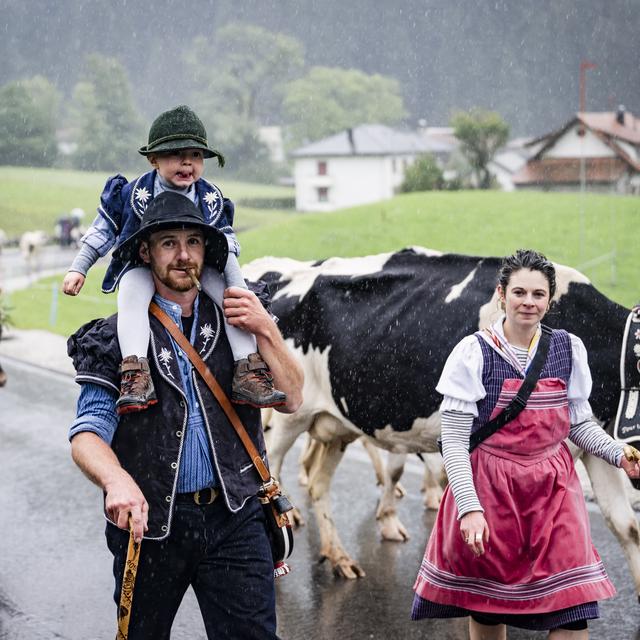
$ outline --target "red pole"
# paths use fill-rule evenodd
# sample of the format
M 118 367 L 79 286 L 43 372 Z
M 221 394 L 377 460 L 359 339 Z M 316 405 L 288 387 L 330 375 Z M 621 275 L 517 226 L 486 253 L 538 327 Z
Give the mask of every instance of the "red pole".
M 586 106 L 586 70 L 598 68 L 596 64 L 583 60 L 580 65 L 580 84 L 579 89 L 580 93 L 579 98 L 579 109 L 580 113 L 584 113 Z

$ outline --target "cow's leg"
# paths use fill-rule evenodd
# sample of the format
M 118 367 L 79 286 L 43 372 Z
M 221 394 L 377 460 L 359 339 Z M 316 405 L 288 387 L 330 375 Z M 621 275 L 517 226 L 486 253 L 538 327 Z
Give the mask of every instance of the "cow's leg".
M 305 444 L 299 458 L 299 467 L 298 478 L 300 486 L 308 487 L 309 483 L 309 473 L 316 455 L 318 455 L 321 447 L 321 443 L 314 439 L 309 435 L 307 435 Z
M 312 417 L 308 415 L 288 414 L 273 412 L 269 417 L 268 429 L 265 427 L 265 441 L 268 453 L 270 471 L 275 478 L 280 478 L 283 462 L 286 455 L 300 435 L 309 429 L 312 423 Z M 295 526 L 301 526 L 305 524 L 302 514 L 298 508 L 294 508 L 289 514 Z
M 380 453 L 380 448 L 374 444 L 367 437 L 362 437 L 360 440 L 371 460 L 376 477 L 377 486 L 385 486 L 387 474 L 387 470 L 383 462 Z M 400 483 L 396 483 L 395 488 L 395 496 L 398 498 L 402 498 L 406 495 L 406 491 Z
M 336 469 L 343 456 L 347 445 L 357 439 L 357 435 L 344 430 L 339 420 L 327 414 L 323 414 L 314 421 L 312 434 L 318 439 L 319 446 L 314 446 L 314 452 L 309 470 L 309 481 L 308 488 L 320 533 L 320 553 L 322 560 L 329 560 L 335 574 L 350 579 L 363 577 L 366 573 L 349 555 L 341 543 L 332 515 L 330 499 L 330 486 Z
M 410 537 L 406 529 L 398 518 L 395 501 L 395 487 L 402 475 L 407 456 L 406 454 L 401 454 L 389 453 L 387 463 L 384 486 L 382 494 L 376 514 L 382 539 L 393 541 L 406 541 Z
M 628 481 L 623 471 L 612 466 L 600 459 L 588 454 L 584 454 L 582 459 L 590 478 L 595 498 L 610 529 L 618 539 L 627 558 L 637 593 L 640 594 L 640 530 L 633 510 L 628 501 L 625 485 Z
M 424 493 L 424 504 L 427 509 L 434 510 L 438 510 L 443 494 L 443 479 L 446 483 L 446 477 L 444 473 L 444 467 L 441 455 L 438 453 L 424 453 L 423 456 L 425 468 L 422 487 L 421 489 Z

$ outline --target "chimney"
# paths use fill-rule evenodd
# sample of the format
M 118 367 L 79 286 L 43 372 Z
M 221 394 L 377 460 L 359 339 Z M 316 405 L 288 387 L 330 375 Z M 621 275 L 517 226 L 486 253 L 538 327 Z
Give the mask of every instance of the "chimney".
M 348 140 L 352 154 L 356 155 L 356 150 L 354 138 L 354 132 L 352 128 L 348 128 L 347 131 Z
M 625 106 L 623 105 L 619 105 L 617 109 L 616 115 L 616 119 L 617 123 L 623 126 L 625 125 Z

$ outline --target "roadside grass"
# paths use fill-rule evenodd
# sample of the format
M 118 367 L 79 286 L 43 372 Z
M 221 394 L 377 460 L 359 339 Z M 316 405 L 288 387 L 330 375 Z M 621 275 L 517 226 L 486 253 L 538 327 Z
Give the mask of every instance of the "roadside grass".
M 93 219 L 102 189 L 109 174 L 105 173 L 50 169 L 1 166 L 0 171 L 0 226 L 10 238 L 17 238 L 26 231 L 41 229 L 52 235 L 56 220 L 77 206 L 87 212 L 82 224 L 87 227 Z M 280 198 L 293 196 L 293 190 L 289 188 L 230 181 L 220 177 L 213 172 L 209 176 L 205 170 L 205 177 L 215 182 L 222 190 L 225 195 L 235 201 L 245 198 Z M 238 230 L 251 228 L 264 224 L 282 221 L 293 214 L 289 211 L 256 209 L 237 207 L 235 225 Z M 133 173 L 125 173 L 131 180 L 135 177 Z
M 402 195 L 386 202 L 323 214 L 284 214 L 283 218 L 239 234 L 242 263 L 267 255 L 284 256 L 306 260 L 340 256 L 360 256 L 391 251 L 415 245 L 443 251 L 485 256 L 507 254 L 521 247 L 531 247 L 543 251 L 554 261 L 580 268 L 604 294 L 629 307 L 639 300 L 637 253 L 640 246 L 640 199 L 630 197 L 524 192 L 432 192 Z M 10 298 L 16 325 L 21 328 L 41 328 L 67 335 L 91 318 L 107 315 L 115 310 L 115 296 L 100 293 L 99 288 L 105 268 L 97 267 L 92 270 L 81 294 L 76 299 L 59 294 L 56 326 L 49 325 L 53 282 L 59 283 L 61 278 L 44 280 L 29 289 L 13 293 Z M 616 256 L 612 259 L 606 255 L 613 251 Z M 265 218 L 274 212 L 262 213 Z

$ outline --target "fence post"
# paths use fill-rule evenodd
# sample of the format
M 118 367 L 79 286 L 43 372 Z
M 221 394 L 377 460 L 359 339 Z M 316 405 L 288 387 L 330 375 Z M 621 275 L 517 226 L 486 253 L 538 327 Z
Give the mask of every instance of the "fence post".
M 50 327 L 55 327 L 57 321 L 58 299 L 58 285 L 55 281 L 52 285 L 52 290 L 50 310 L 49 323 Z

